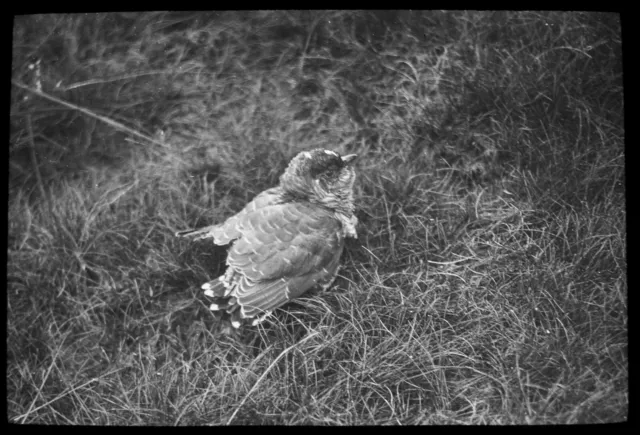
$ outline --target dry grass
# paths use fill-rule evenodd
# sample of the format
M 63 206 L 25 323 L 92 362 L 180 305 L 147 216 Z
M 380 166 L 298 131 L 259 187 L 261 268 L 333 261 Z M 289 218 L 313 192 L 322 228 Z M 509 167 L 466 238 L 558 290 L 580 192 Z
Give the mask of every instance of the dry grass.
M 47 424 L 546 424 L 626 421 L 628 413 L 627 281 L 623 101 L 619 16 L 599 13 L 481 12 L 262 12 L 101 14 L 24 16 L 15 19 L 12 82 L 8 259 L 7 387 L 8 417 L 12 422 Z M 316 147 L 359 153 L 357 193 L 359 240 L 347 243 L 341 275 L 332 288 L 283 307 L 271 321 L 236 336 L 227 336 L 208 310 L 198 285 L 221 273 L 226 249 L 175 240 L 173 231 L 225 219 L 258 192 L 273 185 L 295 152 Z

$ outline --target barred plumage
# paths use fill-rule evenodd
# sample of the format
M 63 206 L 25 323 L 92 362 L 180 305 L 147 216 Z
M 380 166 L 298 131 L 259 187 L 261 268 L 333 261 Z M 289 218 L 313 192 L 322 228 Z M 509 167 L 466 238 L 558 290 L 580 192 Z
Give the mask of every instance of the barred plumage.
M 209 307 L 215 311 L 225 311 L 231 315 L 231 324 L 238 328 L 244 319 L 253 319 L 252 324 L 259 323 L 276 308 L 297 297 L 315 286 L 328 287 L 334 280 L 338 270 L 345 237 L 357 237 L 355 227 L 357 220 L 354 214 L 353 187 L 355 172 L 352 165 L 355 155 L 341 156 L 333 151 L 317 149 L 312 151 L 299 153 L 291 162 L 280 179 L 279 185 L 260 193 L 237 214 L 227 219 L 224 223 L 195 230 L 179 231 L 176 236 L 192 237 L 196 240 L 211 238 L 217 246 L 231 243 L 227 259 L 228 268 L 224 275 L 202 286 L 206 296 L 213 298 L 215 302 Z

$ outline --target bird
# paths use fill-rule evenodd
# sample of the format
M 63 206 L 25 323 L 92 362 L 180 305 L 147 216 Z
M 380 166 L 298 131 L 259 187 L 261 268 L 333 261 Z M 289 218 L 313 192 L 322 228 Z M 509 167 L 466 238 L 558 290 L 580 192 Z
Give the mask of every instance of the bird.
M 262 322 L 276 309 L 313 288 L 327 289 L 333 282 L 340 268 L 340 259 L 347 237 L 357 238 L 353 186 L 356 178 L 354 166 L 355 154 L 343 155 L 329 149 L 314 149 L 298 153 L 291 161 L 279 179 L 279 185 L 261 192 L 239 212 L 220 224 L 207 226 L 199 229 L 178 231 L 176 237 L 189 237 L 193 240 L 212 239 L 215 245 L 230 245 L 226 261 L 227 269 L 223 275 L 202 285 L 205 296 L 213 299 L 209 310 L 229 313 L 233 329 L 249 323 L 254 326 Z

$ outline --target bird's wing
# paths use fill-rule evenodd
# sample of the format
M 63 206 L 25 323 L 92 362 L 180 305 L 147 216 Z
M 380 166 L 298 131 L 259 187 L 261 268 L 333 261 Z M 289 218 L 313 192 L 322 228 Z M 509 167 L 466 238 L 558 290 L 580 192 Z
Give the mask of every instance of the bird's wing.
M 237 226 L 247 214 L 254 212 L 260 208 L 275 204 L 279 202 L 281 197 L 280 187 L 275 187 L 264 191 L 259 194 L 251 201 L 239 212 L 235 215 L 230 217 L 223 223 L 209 226 L 194 230 L 186 230 L 177 232 L 175 236 L 184 237 L 196 237 L 192 240 L 197 240 L 209 238 L 213 238 L 216 245 L 225 245 L 241 236 L 241 234 L 238 230 Z
M 317 272 L 294 277 L 282 278 L 276 280 L 257 282 L 252 282 L 245 277 L 242 278 L 237 290 L 237 300 L 241 307 L 243 317 L 253 317 L 265 311 L 270 311 L 299 296 L 314 286 L 330 284 L 336 274 L 339 261 L 339 256 L 337 256 L 333 263 Z
M 341 246 L 342 239 L 340 222 L 328 211 L 300 203 L 286 203 L 262 208 L 246 215 L 237 223 L 236 228 L 241 235 L 230 248 L 227 263 L 237 271 L 253 281 L 263 281 L 295 276 L 301 276 L 325 266 Z
M 335 276 L 343 246 L 343 241 L 340 223 L 330 212 L 300 203 L 287 203 L 264 207 L 244 216 L 236 227 L 242 236 L 237 239 L 230 249 L 227 261 L 228 265 L 235 270 L 240 278 L 234 293 L 243 308 L 246 315 L 250 316 L 253 309 L 265 311 L 281 305 L 288 300 L 297 297 L 316 284 L 322 284 Z

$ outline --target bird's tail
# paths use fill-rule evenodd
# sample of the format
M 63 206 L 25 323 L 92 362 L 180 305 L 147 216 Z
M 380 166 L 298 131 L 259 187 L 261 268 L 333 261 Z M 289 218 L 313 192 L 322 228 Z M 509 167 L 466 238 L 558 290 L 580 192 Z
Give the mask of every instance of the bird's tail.
M 204 284 L 201 287 L 204 291 L 205 296 L 213 299 L 213 303 L 211 303 L 209 309 L 215 313 L 219 319 L 223 315 L 228 317 L 233 328 L 237 329 L 244 325 L 250 325 L 254 326 L 264 320 L 271 314 L 271 310 L 261 313 L 263 315 L 245 318 L 242 312 L 242 307 L 239 303 L 237 297 L 231 295 L 231 289 L 224 284 L 224 276 Z
M 237 298 L 229 295 L 229 290 L 223 283 L 221 277 L 213 281 L 203 284 L 201 287 L 204 291 L 205 296 L 212 298 L 214 302 L 210 305 L 209 309 L 215 313 L 225 313 L 230 317 L 231 325 L 237 329 L 242 325 L 243 321 L 241 314 L 240 306 L 238 303 Z
M 209 226 L 198 229 L 194 229 L 179 231 L 175 233 L 175 237 L 196 237 L 192 240 L 198 240 L 207 238 L 214 237 L 213 232 L 216 226 Z

